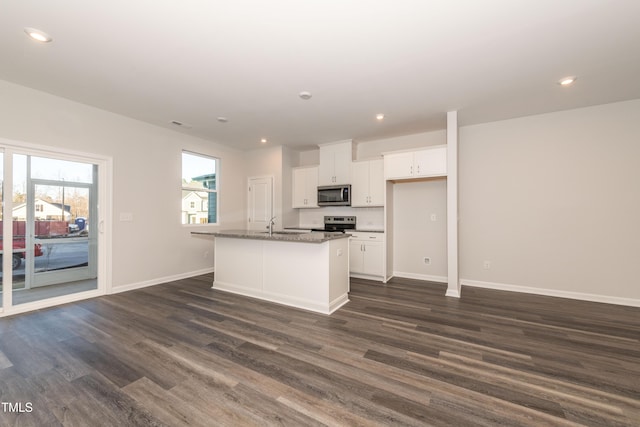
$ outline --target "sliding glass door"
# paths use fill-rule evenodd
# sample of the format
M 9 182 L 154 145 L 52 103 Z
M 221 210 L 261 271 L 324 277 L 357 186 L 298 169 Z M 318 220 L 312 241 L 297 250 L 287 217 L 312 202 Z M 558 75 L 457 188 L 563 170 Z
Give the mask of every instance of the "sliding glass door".
M 3 263 L 1 258 L 4 256 L 3 245 L 3 214 L 4 210 L 3 207 L 0 211 L 0 312 L 4 312 L 4 299 L 2 293 L 4 289 L 4 278 L 1 273 Z M 4 208 L 4 152 L 0 150 L 0 200 Z
M 7 198 L 11 198 L 10 207 L 3 206 L 3 240 L 2 257 L 11 257 L 11 263 L 4 262 L 5 268 L 0 273 L 2 283 L 6 288 L 11 282 L 11 298 L 3 297 L 5 312 L 8 304 L 14 307 L 56 298 L 63 303 L 66 297 L 98 289 L 98 223 L 98 163 L 64 160 L 45 156 L 13 153 L 9 165 L 12 188 L 4 188 L 3 203 L 7 204 Z M 0 288 L 4 293 L 9 289 Z M 2 177 L 6 177 L 3 169 Z

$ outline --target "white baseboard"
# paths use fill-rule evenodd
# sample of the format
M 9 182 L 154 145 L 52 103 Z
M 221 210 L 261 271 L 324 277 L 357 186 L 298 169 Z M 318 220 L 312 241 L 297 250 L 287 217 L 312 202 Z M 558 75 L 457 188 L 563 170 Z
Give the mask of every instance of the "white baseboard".
M 196 276 L 210 273 L 214 271 L 213 267 L 210 268 L 188 272 L 175 275 L 152 279 L 147 281 L 140 282 L 114 287 L 109 291 L 109 294 L 115 294 L 119 293 L 143 288 L 156 285 L 178 280 L 184 279 Z
M 556 297 L 566 298 L 579 300 L 636 307 L 640 307 L 640 299 L 623 298 L 603 295 L 548 289 L 523 286 L 508 284 L 461 279 L 461 284 L 467 286 L 492 289 L 509 291 Z
M 371 280 L 376 281 L 383 282 L 384 280 L 383 276 L 379 276 L 371 275 L 356 273 L 350 273 L 350 277 L 362 279 Z
M 447 289 L 445 296 L 447 297 L 451 297 L 460 298 L 460 292 L 456 289 Z
M 393 271 L 393 277 L 397 277 L 404 278 L 421 280 L 442 283 L 447 283 L 448 281 L 447 276 L 437 276 L 421 274 L 413 273 Z
M 214 281 L 212 289 L 223 291 L 276 303 L 327 315 L 338 309 L 349 301 L 347 292 L 340 296 L 333 301 L 325 303 L 319 303 L 319 302 L 283 294 L 263 291 L 264 290 L 239 285 L 231 283 L 218 281 Z

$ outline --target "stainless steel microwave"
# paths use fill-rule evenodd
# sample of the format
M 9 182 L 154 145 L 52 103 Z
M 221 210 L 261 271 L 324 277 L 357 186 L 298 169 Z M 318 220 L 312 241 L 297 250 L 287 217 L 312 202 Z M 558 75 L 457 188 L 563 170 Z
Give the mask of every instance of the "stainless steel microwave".
M 351 185 L 336 185 L 334 186 L 318 186 L 318 206 L 351 206 Z

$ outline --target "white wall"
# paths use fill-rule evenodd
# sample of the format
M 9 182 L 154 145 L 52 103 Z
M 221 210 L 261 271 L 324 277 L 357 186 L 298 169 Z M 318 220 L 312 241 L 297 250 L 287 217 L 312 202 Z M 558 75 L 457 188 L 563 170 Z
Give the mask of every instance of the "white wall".
M 319 148 L 311 150 L 308 150 L 297 152 L 297 163 L 292 166 L 314 166 L 319 165 Z
M 0 80 L 0 136 L 19 143 L 23 142 L 113 157 L 113 217 L 112 284 L 114 288 L 130 287 L 213 268 L 213 239 L 191 237 L 191 230 L 212 229 L 212 226 L 184 226 L 180 225 L 181 175 L 181 149 L 219 157 L 221 161 L 219 181 L 220 189 L 219 199 L 221 228 L 235 228 L 243 226 L 246 197 L 244 189 L 246 177 L 242 153 L 224 146 L 138 121 Z M 133 213 L 134 222 L 118 222 L 120 212 Z
M 407 277 L 446 282 L 447 272 L 447 229 L 446 204 L 447 198 L 446 189 L 447 182 L 445 178 L 424 181 L 397 183 L 393 184 L 393 264 L 394 276 Z M 428 257 L 432 260 L 430 266 L 424 263 L 423 257 Z M 431 218 L 431 214 L 435 214 L 435 222 Z
M 293 167 L 297 166 L 298 162 L 297 152 L 294 151 L 287 147 L 282 147 L 282 222 L 283 226 L 294 226 L 299 223 L 299 209 L 292 209 L 293 199 L 292 195 L 293 189 Z
M 273 176 L 273 215 L 276 216 L 275 228 L 280 229 L 282 225 L 282 172 L 283 168 L 282 159 L 282 147 L 278 146 L 253 150 L 245 153 L 245 166 L 248 173 L 248 177 Z M 249 197 L 246 184 L 243 193 L 245 198 Z M 244 226 L 246 227 L 246 217 Z
M 446 144 L 446 130 L 435 131 L 408 135 L 365 142 L 358 142 L 356 145 L 356 155 L 358 160 L 374 158 L 379 158 L 384 152 L 400 150 L 407 150 L 429 146 Z
M 250 177 L 263 176 L 273 176 L 274 180 L 273 197 L 273 211 L 275 218 L 275 229 L 281 229 L 287 226 L 297 226 L 299 219 L 298 212 L 292 208 L 292 165 L 297 162 L 296 153 L 289 148 L 280 146 L 253 150 L 245 153 L 245 167 Z
M 640 100 L 630 101 L 465 127 L 461 127 L 459 155 L 460 273 L 463 283 L 477 281 L 482 286 L 514 286 L 535 292 L 578 297 L 605 296 L 612 302 L 624 303 L 627 298 L 640 303 L 640 169 Z M 484 260 L 491 261 L 491 269 L 483 269 Z

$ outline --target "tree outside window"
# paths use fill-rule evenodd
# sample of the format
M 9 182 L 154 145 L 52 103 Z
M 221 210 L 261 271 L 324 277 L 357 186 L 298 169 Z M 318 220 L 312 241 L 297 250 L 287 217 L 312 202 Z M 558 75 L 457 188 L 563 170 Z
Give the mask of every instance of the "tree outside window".
M 204 155 L 183 151 L 182 154 L 182 224 L 202 224 L 211 223 L 216 224 L 218 215 L 218 200 L 217 196 L 219 187 L 217 180 L 217 173 L 219 166 L 219 159 Z

